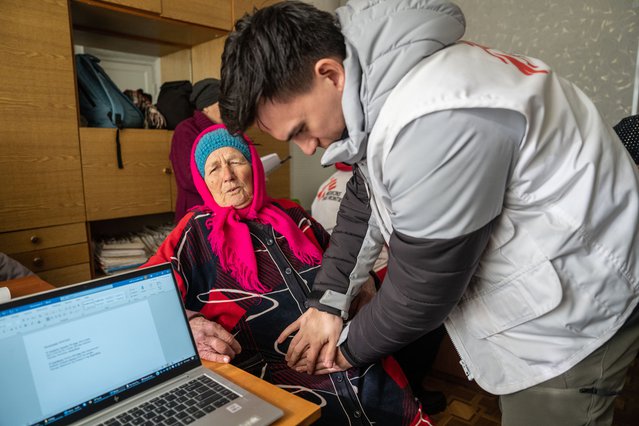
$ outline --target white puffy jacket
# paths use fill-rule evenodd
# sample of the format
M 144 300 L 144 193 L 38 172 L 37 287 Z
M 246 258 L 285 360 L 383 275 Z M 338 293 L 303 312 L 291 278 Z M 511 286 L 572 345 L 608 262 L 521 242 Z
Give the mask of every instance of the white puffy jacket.
M 558 375 L 573 366 L 609 339 L 626 320 L 639 301 L 639 253 L 637 243 L 639 220 L 639 181 L 636 169 L 612 130 L 604 124 L 593 104 L 574 86 L 557 76 L 542 62 L 463 42 L 439 52 L 426 59 L 404 78 L 388 98 L 368 139 L 367 160 L 378 220 L 387 239 L 393 231 L 393 210 L 398 208 L 388 195 L 386 173 L 394 165 L 385 163 L 393 148 L 394 142 L 407 124 L 424 115 L 439 111 L 464 108 L 492 108 L 516 111 L 526 118 L 525 136 L 515 148 L 511 163 L 501 165 L 510 168 L 502 201 L 496 200 L 492 206 L 502 208 L 492 228 L 490 240 L 469 287 L 446 321 L 449 334 L 475 380 L 488 391 L 498 394 L 514 392 Z M 450 194 L 459 201 L 442 200 L 433 192 L 433 204 L 445 202 L 454 221 L 444 226 L 437 222 L 416 218 L 423 225 L 412 236 L 435 238 L 450 238 L 482 225 L 491 214 L 490 204 L 471 202 L 475 194 L 472 186 Z M 467 170 L 447 170 L 449 180 L 462 180 Z M 456 206 L 464 207 L 464 212 L 455 211 Z

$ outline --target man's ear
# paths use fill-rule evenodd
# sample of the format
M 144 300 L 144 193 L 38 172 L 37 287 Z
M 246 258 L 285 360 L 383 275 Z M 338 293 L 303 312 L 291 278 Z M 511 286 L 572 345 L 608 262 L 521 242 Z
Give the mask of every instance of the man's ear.
M 329 80 L 339 92 L 342 92 L 345 84 L 345 75 L 344 68 L 341 61 L 333 58 L 322 58 L 316 62 L 314 69 L 315 76 L 319 78 L 325 78 Z

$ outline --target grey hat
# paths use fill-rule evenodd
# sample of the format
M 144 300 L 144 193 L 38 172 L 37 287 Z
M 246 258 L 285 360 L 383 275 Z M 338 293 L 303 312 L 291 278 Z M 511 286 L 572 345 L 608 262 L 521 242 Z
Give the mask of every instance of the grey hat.
M 197 110 L 201 111 L 205 108 L 218 102 L 220 94 L 220 80 L 212 78 L 206 78 L 195 83 L 193 86 L 192 92 L 190 96 L 190 102 L 196 106 Z

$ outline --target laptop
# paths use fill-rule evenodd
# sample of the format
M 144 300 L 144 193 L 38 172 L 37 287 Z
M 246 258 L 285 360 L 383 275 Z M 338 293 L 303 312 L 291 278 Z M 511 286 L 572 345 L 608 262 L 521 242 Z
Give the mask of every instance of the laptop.
M 268 425 L 282 416 L 282 411 L 208 369 L 202 366 L 169 263 L 155 266 L 16 299 L 0 305 L 0 425 L 96 425 L 163 424 L 220 425 Z

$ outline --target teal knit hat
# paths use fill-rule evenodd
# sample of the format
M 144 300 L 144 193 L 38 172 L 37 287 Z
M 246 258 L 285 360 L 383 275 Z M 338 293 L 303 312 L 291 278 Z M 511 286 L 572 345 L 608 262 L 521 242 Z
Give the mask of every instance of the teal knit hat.
M 218 149 L 225 147 L 230 147 L 236 149 L 241 152 L 248 161 L 251 162 L 251 156 L 248 145 L 241 136 L 236 136 L 232 135 L 224 128 L 219 128 L 203 135 L 199 141 L 194 154 L 196 165 L 201 176 L 204 177 L 206 161 L 211 153 Z

